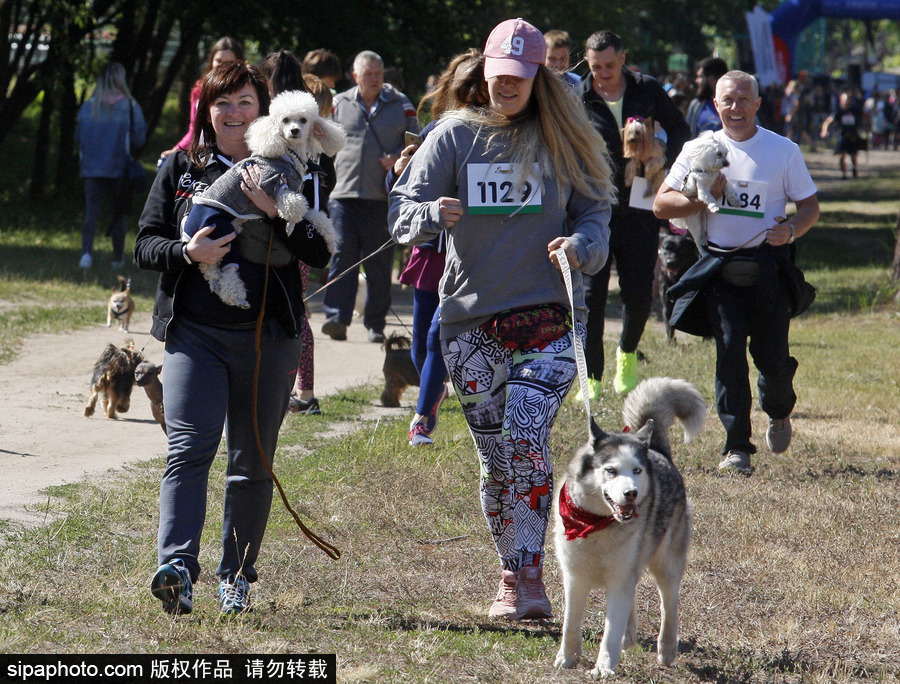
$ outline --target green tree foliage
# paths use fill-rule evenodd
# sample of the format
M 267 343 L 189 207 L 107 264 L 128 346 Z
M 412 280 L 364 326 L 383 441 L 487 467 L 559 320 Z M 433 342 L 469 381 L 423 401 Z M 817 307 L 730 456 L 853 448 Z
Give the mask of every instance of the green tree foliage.
M 693 0 L 689 4 L 667 0 L 635 0 L 618 3 L 596 0 L 349 0 L 338 2 L 303 0 L 245 0 L 239 3 L 172 0 L 0 0 L 0 19 L 16 37 L 9 61 L 0 62 L 0 83 L 2 87 L 0 144 L 27 107 L 43 95 L 32 187 L 40 193 L 46 182 L 45 159 L 57 158 L 56 184 L 74 179 L 74 120 L 78 105 L 85 98 L 106 54 L 125 65 L 134 95 L 144 110 L 151 131 L 158 125 L 165 101 L 175 92 L 186 105 L 190 85 L 200 74 L 204 48 L 223 35 L 235 36 L 250 48 L 250 56 L 261 56 L 283 47 L 302 57 L 310 49 L 325 47 L 339 54 L 348 77 L 354 54 L 364 49 L 374 50 L 403 74 L 405 91 L 415 100 L 423 93 L 427 76 L 440 71 L 452 56 L 471 46 L 482 47 L 491 28 L 504 19 L 521 16 L 545 31 L 554 28 L 568 30 L 573 39 L 573 66 L 582 59 L 584 40 L 596 30 L 607 28 L 621 34 L 628 49 L 628 63 L 654 74 L 664 73 L 671 53 L 687 54 L 691 66 L 711 52 L 713 40 L 746 42 L 743 14 L 754 6 L 757 0 Z M 882 57 L 896 46 L 896 37 L 877 41 Z M 42 35 L 49 43 L 45 61 L 36 59 Z M 737 66 L 750 67 L 746 47 Z M 763 7 L 771 11 L 780 0 L 763 0 Z M 587 72 L 582 64 L 575 69 L 582 74 Z

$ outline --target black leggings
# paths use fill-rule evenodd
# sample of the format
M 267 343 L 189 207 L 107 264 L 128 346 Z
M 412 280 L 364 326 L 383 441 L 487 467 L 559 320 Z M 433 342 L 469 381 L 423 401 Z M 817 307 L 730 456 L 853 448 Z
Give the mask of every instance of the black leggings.
M 598 380 L 602 378 L 605 360 L 603 341 L 607 298 L 613 257 L 615 258 L 618 281 L 624 308 L 619 346 L 624 352 L 631 353 L 637 349 L 651 311 L 654 273 L 658 253 L 660 221 L 651 212 L 641 211 L 625 215 L 613 214 L 610 223 L 610 257 L 602 270 L 593 276 L 584 275 L 585 301 L 589 311 L 587 326 L 586 358 L 589 377 Z

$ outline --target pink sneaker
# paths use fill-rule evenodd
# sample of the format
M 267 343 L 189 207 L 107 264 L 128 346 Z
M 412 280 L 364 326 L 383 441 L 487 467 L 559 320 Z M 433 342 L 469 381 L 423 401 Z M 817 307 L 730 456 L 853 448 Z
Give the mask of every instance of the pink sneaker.
M 489 617 L 494 618 L 511 618 L 515 615 L 517 608 L 517 601 L 516 584 L 517 582 L 516 573 L 506 570 L 502 570 L 497 596 L 494 600 L 489 610 Z
M 519 620 L 526 619 L 543 619 L 552 617 L 552 610 L 551 605 L 547 597 L 542 579 L 542 567 L 527 566 L 520 569 L 518 573 L 518 581 L 516 585 L 517 607 L 515 618 Z
M 434 442 L 430 436 L 430 431 L 423 422 L 417 422 L 410 426 L 409 435 L 409 446 L 428 445 L 432 445 Z

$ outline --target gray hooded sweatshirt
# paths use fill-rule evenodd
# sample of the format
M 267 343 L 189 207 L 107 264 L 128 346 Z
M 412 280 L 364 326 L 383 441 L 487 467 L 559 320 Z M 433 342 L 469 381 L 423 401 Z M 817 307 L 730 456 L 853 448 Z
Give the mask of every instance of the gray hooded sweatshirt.
M 564 200 L 560 202 L 553 168 L 534 170 L 526 186 L 515 182 L 516 173 L 505 160 L 508 142 L 495 140 L 487 150 L 489 132 L 453 118 L 451 113 L 426 138 L 391 191 L 389 220 L 393 237 L 399 244 L 421 244 L 446 229 L 447 247 L 445 271 L 439 286 L 441 338 L 449 339 L 474 328 L 506 309 L 551 303 L 557 303 L 569 308 L 568 298 L 561 273 L 548 257 L 547 245 L 556 237 L 567 236 L 576 248 L 582 272 L 595 274 L 603 267 L 608 257 L 610 203 L 588 199 L 564 183 Z M 448 229 L 439 215 L 438 199 L 443 196 L 460 198 L 464 214 L 453 227 Z M 573 287 L 577 319 L 583 323 L 587 318 L 581 274 L 573 270 Z

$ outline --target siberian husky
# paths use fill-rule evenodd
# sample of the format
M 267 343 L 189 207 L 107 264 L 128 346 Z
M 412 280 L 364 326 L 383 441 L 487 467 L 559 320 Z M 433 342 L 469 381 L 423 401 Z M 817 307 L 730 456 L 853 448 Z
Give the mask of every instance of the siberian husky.
M 556 667 L 574 668 L 582 652 L 582 624 L 589 592 L 598 587 L 606 588 L 607 608 L 603 635 L 595 668 L 590 672 L 595 678 L 613 675 L 622 649 L 634 644 L 638 621 L 634 605 L 636 584 L 647 567 L 656 581 L 661 602 L 661 626 L 658 639 L 658 660 L 670 666 L 676 658 L 678 639 L 677 615 L 681 580 L 684 573 L 691 534 L 691 512 L 681 476 L 671 461 L 668 433 L 676 417 L 683 423 L 686 442 L 701 431 L 707 408 L 700 393 L 687 381 L 668 378 L 650 378 L 640 383 L 624 402 L 623 416 L 628 432 L 607 434 L 591 421 L 592 439 L 580 449 L 570 463 L 555 506 L 555 550 L 564 578 L 565 609 L 561 644 L 554 663 Z

